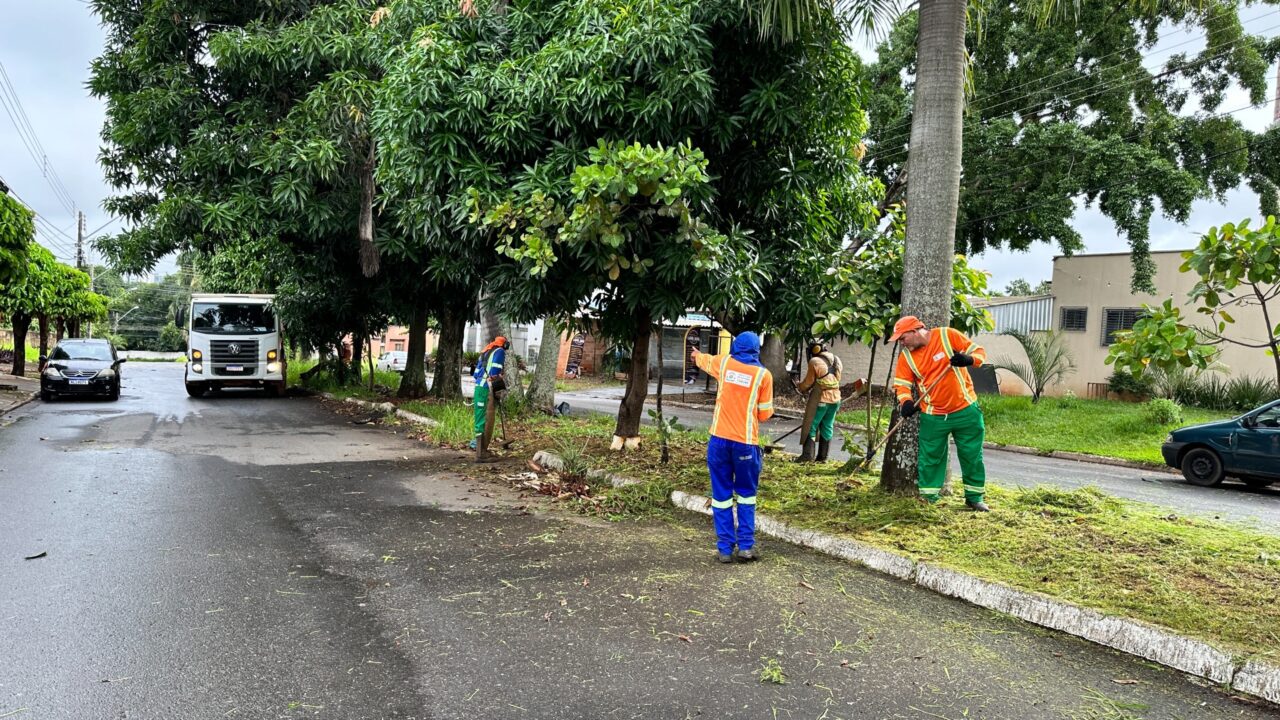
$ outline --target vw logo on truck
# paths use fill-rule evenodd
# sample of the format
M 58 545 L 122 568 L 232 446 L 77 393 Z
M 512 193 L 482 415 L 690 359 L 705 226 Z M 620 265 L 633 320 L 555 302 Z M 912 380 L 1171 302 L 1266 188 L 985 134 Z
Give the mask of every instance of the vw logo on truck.
M 274 295 L 228 294 L 193 294 L 189 306 L 178 312 L 177 324 L 186 332 L 188 346 L 185 383 L 188 394 L 193 397 L 200 397 L 210 390 L 219 390 L 225 387 L 257 387 L 265 389 L 270 396 L 281 397 L 286 393 L 287 379 L 281 326 L 273 307 Z

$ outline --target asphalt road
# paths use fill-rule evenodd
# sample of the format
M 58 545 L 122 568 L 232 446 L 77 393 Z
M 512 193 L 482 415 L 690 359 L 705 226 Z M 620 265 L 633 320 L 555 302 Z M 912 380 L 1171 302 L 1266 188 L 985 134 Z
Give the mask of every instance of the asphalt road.
M 1280 533 L 1280 484 L 1264 489 L 1251 489 L 1240 483 L 1228 482 L 1219 487 L 1207 488 L 1189 485 L 1180 474 L 1155 470 L 1141 470 L 988 449 L 984 454 L 989 483 L 1018 486 L 1051 485 L 1066 488 L 1093 486 L 1113 495 L 1170 508 L 1179 513 L 1224 519 L 1249 523 L 1264 531 Z M 557 401 L 568 401 L 575 412 L 594 412 L 616 415 L 621 390 L 611 388 L 560 394 Z M 710 427 L 712 407 L 695 408 L 671 406 L 666 411 L 687 426 Z M 771 437 L 780 437 L 797 426 L 799 421 L 774 418 L 762 425 L 762 430 Z M 798 431 L 782 441 L 790 453 L 799 453 L 802 439 Z M 831 452 L 832 459 L 846 460 L 838 433 Z M 953 476 L 959 477 L 960 469 L 953 450 L 952 455 Z
M 29 404 L 0 424 L 0 717 L 28 719 L 401 718 L 1120 718 L 1266 718 L 1275 709 L 1239 702 L 1189 678 L 1075 639 L 1044 631 L 807 551 L 765 542 L 763 562 L 725 567 L 713 562 L 710 526 L 702 517 L 621 524 L 585 519 L 516 495 L 500 476 L 523 468 L 523 456 L 477 470 L 461 453 L 429 447 L 387 427 L 353 424 L 349 407 L 303 398 L 272 400 L 242 393 L 201 400 L 187 399 L 175 364 L 129 364 L 120 402 L 72 401 Z

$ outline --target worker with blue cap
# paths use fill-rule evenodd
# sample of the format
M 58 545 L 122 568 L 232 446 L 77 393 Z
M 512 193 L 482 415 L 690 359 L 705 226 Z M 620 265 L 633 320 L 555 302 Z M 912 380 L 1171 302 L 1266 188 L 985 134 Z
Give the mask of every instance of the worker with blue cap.
M 718 387 L 707 452 L 707 461 L 712 487 L 712 509 L 717 539 L 717 558 L 721 563 L 746 562 L 758 559 L 754 536 L 757 489 L 762 466 L 762 453 L 759 444 L 759 425 L 773 415 L 773 377 L 759 360 L 761 343 L 758 334 L 749 331 L 738 334 L 731 343 L 731 353 L 711 356 L 694 349 L 692 354 L 697 367 L 717 380 Z M 735 532 L 735 500 L 737 526 Z

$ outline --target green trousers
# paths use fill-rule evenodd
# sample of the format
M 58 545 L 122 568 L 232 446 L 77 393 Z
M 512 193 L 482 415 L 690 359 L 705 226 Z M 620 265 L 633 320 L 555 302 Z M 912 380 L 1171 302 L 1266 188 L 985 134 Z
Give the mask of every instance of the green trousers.
M 477 437 L 481 436 L 485 432 L 486 418 L 486 413 L 491 390 L 486 386 L 476 386 L 473 395 L 474 419 L 473 425 L 474 429 L 473 435 Z
M 830 440 L 833 436 L 835 418 L 839 407 L 840 403 L 819 404 L 808 432 L 809 439 L 816 439 L 820 431 L 822 440 Z
M 965 500 L 970 501 L 982 501 L 985 491 L 985 469 L 983 461 L 983 446 L 985 431 L 984 417 L 978 405 L 974 404 L 962 410 L 948 415 L 921 415 L 919 428 L 918 483 L 919 493 L 932 503 L 937 500 L 942 489 L 949 460 L 948 436 L 954 438 L 962 473 Z

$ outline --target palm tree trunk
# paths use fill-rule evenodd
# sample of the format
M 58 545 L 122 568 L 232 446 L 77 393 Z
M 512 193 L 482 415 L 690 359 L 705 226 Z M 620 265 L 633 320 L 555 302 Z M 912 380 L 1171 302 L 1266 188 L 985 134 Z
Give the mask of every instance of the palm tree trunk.
M 963 91 L 965 68 L 965 0 L 921 0 L 919 8 L 918 65 L 908 168 L 912 178 L 907 189 L 907 220 L 902 301 L 903 315 L 916 315 L 929 327 L 945 327 L 949 322 L 956 223 L 962 154 Z M 918 444 L 918 420 L 909 421 L 887 446 L 881 477 L 881 489 L 903 494 L 915 492 Z

